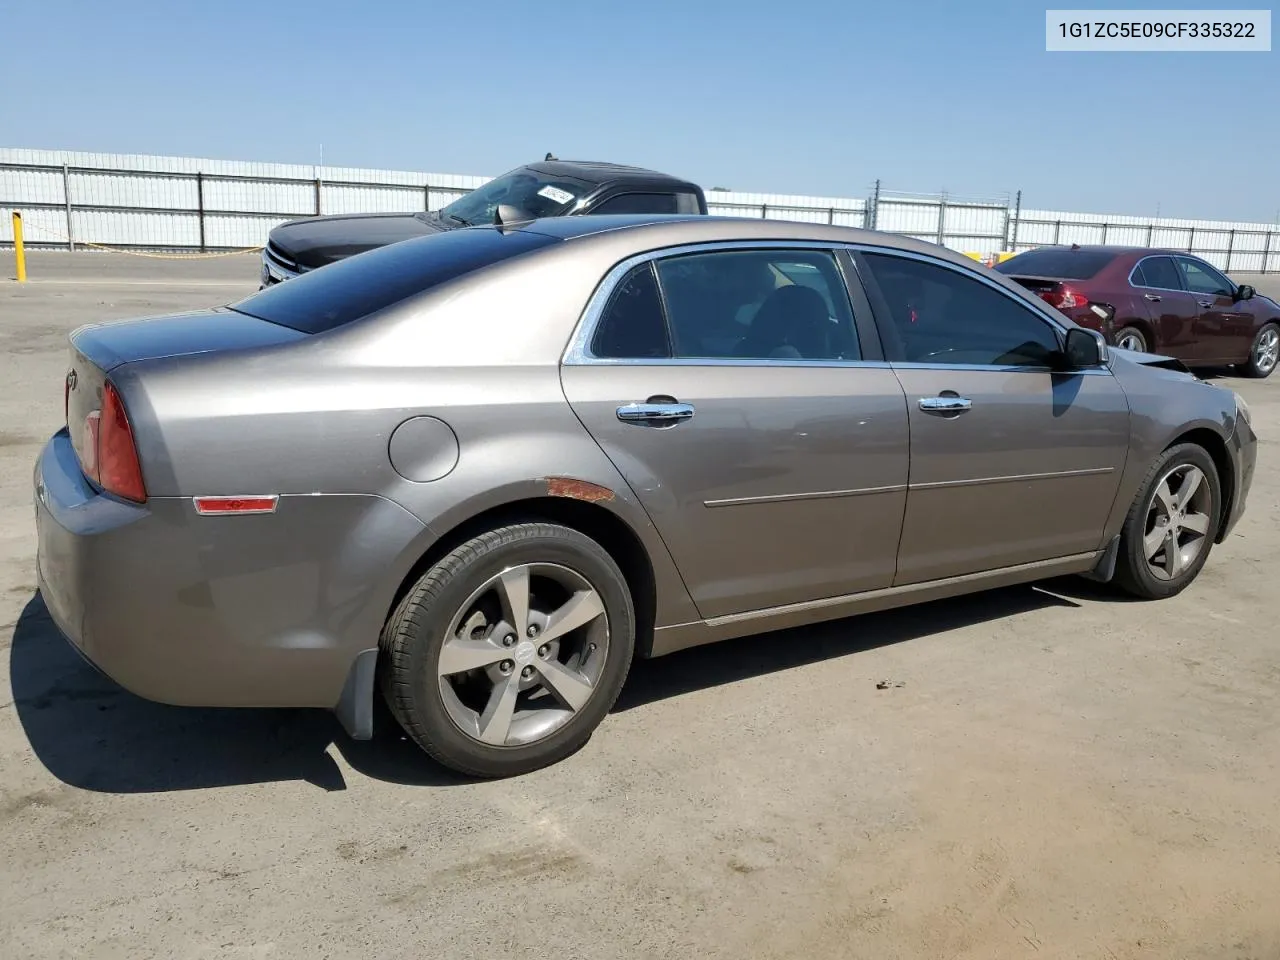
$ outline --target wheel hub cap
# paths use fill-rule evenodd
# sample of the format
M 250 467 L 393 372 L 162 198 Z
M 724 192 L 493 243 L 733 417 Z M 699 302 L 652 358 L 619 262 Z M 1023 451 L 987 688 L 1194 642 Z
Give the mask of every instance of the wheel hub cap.
M 560 564 L 536 563 L 509 567 L 485 581 L 454 615 L 439 653 L 435 677 L 447 712 L 459 731 L 489 746 L 522 746 L 546 738 L 570 721 L 590 700 L 603 672 L 609 649 L 609 622 L 599 591 L 580 573 Z
M 1280 354 L 1280 334 L 1273 330 L 1267 330 L 1259 339 L 1255 351 L 1255 362 L 1257 367 L 1265 372 L 1274 367 Z
M 1149 505 L 1143 544 L 1143 550 L 1149 572 L 1158 580 L 1174 580 L 1194 564 L 1206 547 L 1214 507 L 1210 485 L 1203 472 L 1193 464 L 1183 464 L 1168 471 L 1156 485 Z

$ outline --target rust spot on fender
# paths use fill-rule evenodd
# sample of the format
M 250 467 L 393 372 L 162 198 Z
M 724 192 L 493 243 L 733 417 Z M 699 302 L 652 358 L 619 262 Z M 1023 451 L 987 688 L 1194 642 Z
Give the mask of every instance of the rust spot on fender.
M 615 492 L 608 488 L 594 483 L 571 478 L 553 477 L 546 479 L 547 491 L 550 496 L 564 497 L 594 503 L 611 501 L 615 499 Z

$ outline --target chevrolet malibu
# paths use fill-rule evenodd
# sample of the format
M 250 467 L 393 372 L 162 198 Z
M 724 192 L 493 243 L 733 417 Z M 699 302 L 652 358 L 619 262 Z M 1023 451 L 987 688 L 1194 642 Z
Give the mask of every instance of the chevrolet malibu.
M 1256 442 L 1246 405 L 1232 391 L 1198 380 L 1173 359 L 1117 350 L 1015 282 L 935 245 L 873 232 L 779 221 L 602 215 L 460 229 L 375 249 L 208 312 L 84 326 L 71 334 L 65 424 L 41 452 L 34 474 L 40 591 L 56 624 L 89 661 L 139 696 L 181 705 L 330 707 L 353 737 L 370 738 L 378 693 L 410 737 L 438 761 L 472 776 L 511 776 L 563 759 L 583 745 L 611 708 L 634 657 L 1058 575 L 1082 574 L 1154 600 L 1186 589 L 1241 516 L 1254 470 Z

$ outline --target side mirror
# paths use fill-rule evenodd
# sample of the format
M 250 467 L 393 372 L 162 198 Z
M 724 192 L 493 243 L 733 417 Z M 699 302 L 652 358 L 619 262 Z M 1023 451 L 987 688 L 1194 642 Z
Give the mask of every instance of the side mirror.
M 1237 288 L 1234 299 L 1237 301 L 1245 301 L 1253 298 L 1256 294 L 1255 288 L 1247 284 L 1242 284 Z
M 494 221 L 495 225 L 501 225 L 531 221 L 535 218 L 525 210 L 513 205 L 502 203 L 496 208 Z
M 1079 327 L 1068 329 L 1063 353 L 1066 367 L 1075 370 L 1095 368 L 1104 364 L 1108 358 L 1108 348 L 1104 337 L 1099 332 Z

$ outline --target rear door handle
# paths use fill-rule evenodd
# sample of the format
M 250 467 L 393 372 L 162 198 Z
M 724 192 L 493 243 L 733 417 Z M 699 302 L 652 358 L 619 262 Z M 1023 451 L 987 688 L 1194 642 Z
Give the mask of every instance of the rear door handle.
M 695 408 L 691 404 L 675 402 L 671 403 L 647 403 L 630 403 L 617 407 L 616 416 L 621 422 L 640 425 L 673 424 L 690 419 L 694 416 Z
M 1208 308 L 1213 306 L 1213 301 L 1198 301 L 1198 305 L 1203 308 Z
M 924 397 L 919 400 L 919 406 L 922 411 L 933 413 L 961 413 L 971 409 L 972 404 L 969 399 L 956 396 L 937 396 L 935 397 Z
M 1151 302 L 1161 302 L 1162 298 L 1158 295 L 1147 293 L 1149 294 L 1144 294 L 1144 299 Z

